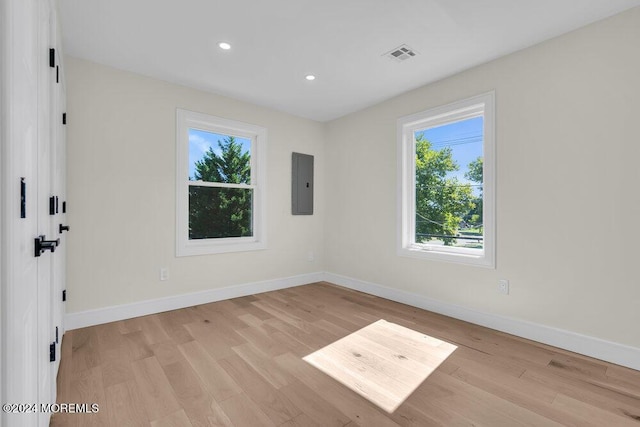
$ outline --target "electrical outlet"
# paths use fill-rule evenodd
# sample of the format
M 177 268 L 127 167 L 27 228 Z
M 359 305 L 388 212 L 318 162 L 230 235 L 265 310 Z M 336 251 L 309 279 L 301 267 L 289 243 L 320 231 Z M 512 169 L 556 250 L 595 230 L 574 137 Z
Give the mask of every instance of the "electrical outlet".
M 166 268 L 161 268 L 160 271 L 159 277 L 161 281 L 165 281 L 168 280 L 168 269 Z
M 509 293 L 509 280 L 504 279 L 500 279 L 498 283 L 498 291 L 503 294 L 508 295 Z

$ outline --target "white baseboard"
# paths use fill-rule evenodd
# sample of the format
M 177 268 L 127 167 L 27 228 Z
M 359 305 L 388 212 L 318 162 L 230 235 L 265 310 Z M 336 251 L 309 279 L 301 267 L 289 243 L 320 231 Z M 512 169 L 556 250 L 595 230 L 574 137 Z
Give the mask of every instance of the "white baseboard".
M 324 273 L 318 272 L 289 277 L 220 288 L 168 297 L 109 307 L 66 314 L 65 319 L 65 330 L 69 330 L 152 314 L 223 300 L 313 283 L 324 280 Z
M 325 281 L 355 290 L 462 320 L 588 356 L 635 369 L 640 371 L 640 349 L 633 347 L 531 322 L 484 312 L 436 300 L 416 294 L 332 273 L 319 272 L 239 285 L 109 307 L 67 314 L 65 318 L 65 329 L 70 330 L 207 303 L 318 282 Z
M 324 280 L 344 287 L 423 309 L 532 340 L 602 360 L 635 369 L 640 371 L 640 348 L 633 347 L 535 323 L 499 315 L 478 311 L 454 304 L 446 303 L 416 294 L 332 273 L 325 273 Z

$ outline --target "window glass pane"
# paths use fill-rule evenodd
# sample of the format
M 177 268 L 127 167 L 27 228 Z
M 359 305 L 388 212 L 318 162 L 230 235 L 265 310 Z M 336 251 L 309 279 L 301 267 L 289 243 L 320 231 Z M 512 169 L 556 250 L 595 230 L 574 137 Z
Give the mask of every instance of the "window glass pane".
M 216 133 L 190 128 L 189 133 L 189 181 L 198 181 L 243 184 L 251 184 L 251 170 L 250 166 L 251 146 L 251 139 Z
M 416 156 L 416 186 L 415 190 L 416 204 L 415 231 L 415 243 L 483 249 L 484 232 L 483 225 L 483 117 L 476 117 L 415 132 Z
M 206 187 L 191 185 L 189 189 L 189 240 L 198 239 L 253 236 L 252 212 L 253 202 L 253 189 L 236 188 Z

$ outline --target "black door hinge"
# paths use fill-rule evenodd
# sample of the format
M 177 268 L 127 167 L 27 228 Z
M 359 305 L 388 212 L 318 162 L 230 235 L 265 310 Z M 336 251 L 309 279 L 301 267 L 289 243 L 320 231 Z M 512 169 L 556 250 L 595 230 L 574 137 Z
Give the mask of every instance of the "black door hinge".
M 56 343 L 54 342 L 53 341 L 50 345 L 49 349 L 50 357 L 50 362 L 54 362 L 56 359 Z
M 21 199 L 20 204 L 21 202 L 20 218 L 26 218 L 26 187 L 25 178 L 21 176 Z
M 55 340 L 56 344 L 59 343 L 59 329 L 56 325 L 55 330 Z
M 49 64 L 51 68 L 55 67 L 55 50 L 54 48 L 50 48 L 49 51 Z
M 65 125 L 66 125 L 67 121 L 66 114 L 66 112 L 62 114 L 62 124 Z
M 49 199 L 49 214 L 51 215 L 55 215 L 55 196 L 51 196 Z
M 66 213 L 66 201 L 63 201 L 62 206 L 62 213 Z
M 62 293 L 62 301 L 65 302 L 67 298 L 66 294 L 66 290 L 63 290 Z
M 56 83 L 59 83 L 59 66 L 56 66 Z

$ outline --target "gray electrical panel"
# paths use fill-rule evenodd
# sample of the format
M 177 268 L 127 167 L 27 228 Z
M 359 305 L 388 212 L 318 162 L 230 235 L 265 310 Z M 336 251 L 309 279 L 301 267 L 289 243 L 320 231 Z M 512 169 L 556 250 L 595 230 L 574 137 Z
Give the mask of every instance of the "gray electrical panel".
M 313 156 L 294 152 L 292 155 L 292 215 L 313 215 L 314 160 Z

